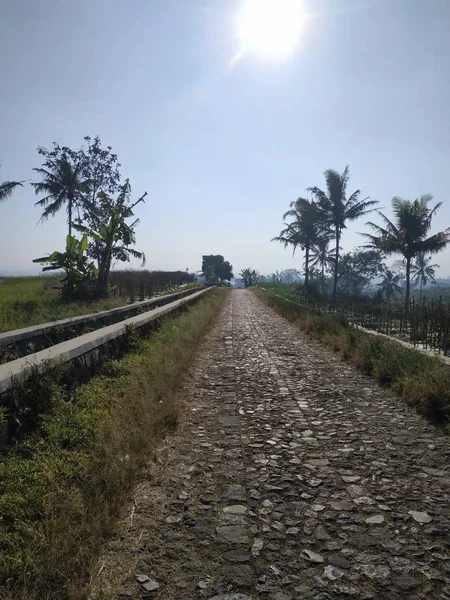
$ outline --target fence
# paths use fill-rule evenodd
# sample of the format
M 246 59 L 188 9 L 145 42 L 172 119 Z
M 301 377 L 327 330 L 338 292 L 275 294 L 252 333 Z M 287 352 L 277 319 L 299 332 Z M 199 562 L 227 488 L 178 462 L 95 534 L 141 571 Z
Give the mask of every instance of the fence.
M 435 351 L 450 357 L 450 301 L 441 299 L 430 299 L 422 298 L 422 300 L 412 299 L 408 312 L 403 302 L 383 303 L 376 303 L 370 298 L 360 298 L 345 297 L 334 300 L 315 300 L 311 302 L 318 312 L 343 314 L 350 323 L 402 339 L 409 342 L 418 347 Z
M 149 298 L 157 294 L 168 292 L 184 284 L 190 283 L 194 281 L 194 275 L 183 271 L 179 271 L 167 272 L 161 271 L 129 270 L 112 271 L 110 275 L 110 283 L 113 287 L 113 295 L 120 297 L 126 297 L 131 301 L 142 300 Z

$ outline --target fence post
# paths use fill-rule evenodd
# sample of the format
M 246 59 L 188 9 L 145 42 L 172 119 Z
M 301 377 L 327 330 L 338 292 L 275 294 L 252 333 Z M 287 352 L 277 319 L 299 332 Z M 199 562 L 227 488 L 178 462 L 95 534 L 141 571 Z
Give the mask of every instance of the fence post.
M 427 331 L 428 319 L 426 302 L 425 301 L 425 296 L 423 296 L 422 299 L 422 331 L 424 331 L 425 339 L 425 349 L 427 349 L 427 337 L 428 339 Z M 422 335 L 423 337 L 423 332 Z
M 445 320 L 444 339 L 443 348 L 445 357 L 446 356 L 448 356 L 449 326 L 449 320 L 450 304 L 447 303 L 445 314 Z

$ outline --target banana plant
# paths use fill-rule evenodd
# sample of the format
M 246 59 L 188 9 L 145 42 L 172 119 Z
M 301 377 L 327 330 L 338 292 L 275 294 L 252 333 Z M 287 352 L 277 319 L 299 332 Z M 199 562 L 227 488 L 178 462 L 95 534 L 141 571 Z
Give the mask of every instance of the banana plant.
M 118 198 L 114 200 L 104 192 L 98 193 L 98 209 L 91 214 L 91 221 L 97 224 L 97 229 L 83 225 L 74 225 L 75 229 L 92 239 L 96 250 L 95 254 L 98 258 L 98 276 L 96 290 L 98 296 L 107 295 L 110 270 L 114 260 L 123 261 L 129 261 L 131 257 L 141 259 L 143 267 L 145 263 L 145 254 L 130 247 L 130 245 L 135 243 L 135 227 L 139 223 L 139 219 L 134 220 L 130 225 L 125 220 L 134 216 L 133 210 L 138 203 L 145 202 L 146 193 L 135 202 L 130 205 L 131 188 L 127 179 L 120 190 Z
M 66 240 L 66 248 L 65 252 L 55 251 L 48 256 L 38 258 L 33 260 L 34 263 L 46 264 L 42 271 L 65 271 L 65 277 L 60 281 L 64 284 L 61 293 L 64 298 L 69 299 L 84 299 L 92 294 L 93 284 L 97 279 L 98 272 L 93 262 L 89 262 L 86 253 L 88 246 L 88 238 L 85 234 L 80 240 L 71 235 L 67 235 Z

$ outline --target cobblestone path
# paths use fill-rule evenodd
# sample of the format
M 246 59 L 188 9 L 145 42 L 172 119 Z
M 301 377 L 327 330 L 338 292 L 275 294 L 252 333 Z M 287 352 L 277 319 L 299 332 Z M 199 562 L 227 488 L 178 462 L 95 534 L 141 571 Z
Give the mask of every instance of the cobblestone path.
M 103 554 L 100 578 L 104 589 L 121 580 L 115 598 L 126 599 L 186 600 L 200 598 L 219 600 L 382 599 L 450 599 L 450 441 L 392 395 L 342 361 L 340 357 L 310 339 L 263 304 L 249 291 L 235 290 L 225 304 L 217 324 L 205 342 L 184 395 L 185 408 L 180 428 L 161 448 L 138 487 L 134 504 L 127 512 Z

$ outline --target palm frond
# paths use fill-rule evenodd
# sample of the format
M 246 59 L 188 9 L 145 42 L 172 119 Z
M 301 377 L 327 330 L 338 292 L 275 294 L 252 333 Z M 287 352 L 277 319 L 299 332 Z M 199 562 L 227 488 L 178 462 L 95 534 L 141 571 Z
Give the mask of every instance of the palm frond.
M 417 240 L 413 245 L 415 255 L 419 252 L 428 253 L 434 254 L 444 249 L 450 241 L 450 229 L 447 229 L 429 237 L 429 238 L 422 240 Z
M 345 211 L 344 216 L 345 220 L 353 221 L 373 211 L 373 207 L 378 204 L 378 201 L 366 198 L 362 200 L 349 206 L 349 202 L 347 202 Z
M 64 203 L 64 198 L 59 197 L 52 203 L 47 205 L 44 210 L 39 221 L 39 222 L 47 220 L 49 217 L 53 216 L 60 210 Z
M 23 187 L 23 186 L 22 182 L 5 181 L 0 184 L 0 201 L 2 201 L 8 198 L 12 195 L 13 190 L 17 187 Z

